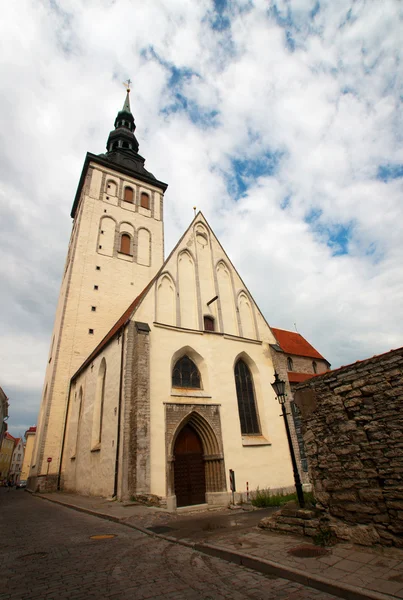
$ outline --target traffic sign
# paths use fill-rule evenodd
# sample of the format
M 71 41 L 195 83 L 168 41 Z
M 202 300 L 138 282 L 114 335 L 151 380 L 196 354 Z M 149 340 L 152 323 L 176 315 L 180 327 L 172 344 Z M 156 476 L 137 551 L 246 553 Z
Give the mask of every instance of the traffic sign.
M 52 457 L 48 457 L 47 460 L 48 463 L 52 462 Z

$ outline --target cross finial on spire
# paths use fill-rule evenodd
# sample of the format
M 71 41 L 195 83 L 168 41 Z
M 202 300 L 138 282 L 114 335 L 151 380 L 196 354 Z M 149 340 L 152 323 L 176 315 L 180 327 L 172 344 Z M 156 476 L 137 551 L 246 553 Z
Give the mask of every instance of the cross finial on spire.
M 128 93 L 130 92 L 132 82 L 129 77 L 129 79 L 124 82 L 123 83 L 124 87 L 125 86 Z

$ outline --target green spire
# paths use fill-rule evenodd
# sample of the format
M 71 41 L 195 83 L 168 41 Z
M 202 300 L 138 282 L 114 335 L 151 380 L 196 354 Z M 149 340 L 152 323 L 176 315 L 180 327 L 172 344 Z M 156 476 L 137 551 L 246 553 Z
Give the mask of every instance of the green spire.
M 129 97 L 130 89 L 127 89 L 127 92 L 125 101 L 123 106 L 122 111 L 123 112 L 131 113 L 130 105 L 130 101 Z

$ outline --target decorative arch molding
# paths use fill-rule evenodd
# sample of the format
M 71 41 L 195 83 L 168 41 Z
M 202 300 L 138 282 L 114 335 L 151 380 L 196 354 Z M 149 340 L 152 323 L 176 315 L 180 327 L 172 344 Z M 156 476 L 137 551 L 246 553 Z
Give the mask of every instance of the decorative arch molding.
M 107 177 L 105 184 L 105 188 L 104 191 L 107 196 L 110 196 L 117 197 L 118 195 L 119 180 L 111 177 Z
M 170 380 L 171 382 L 172 372 L 175 365 L 179 359 L 186 355 L 192 360 L 198 369 L 200 374 L 201 384 L 200 388 L 206 393 L 208 393 L 209 387 L 209 382 L 208 371 L 207 367 L 206 362 L 202 356 L 195 350 L 189 346 L 184 346 L 176 351 L 173 355 L 171 359 L 170 372 Z
M 119 224 L 119 231 L 122 233 L 126 232 L 129 233 L 133 234 L 133 232 L 136 232 L 136 229 L 132 223 L 128 221 L 121 221 Z M 133 231 L 127 231 L 121 228 L 125 225 L 127 226 Z
M 203 458 L 205 469 L 206 493 L 227 492 L 221 427 L 219 405 L 197 405 L 187 404 L 185 405 L 166 405 L 166 444 L 167 466 L 167 496 L 175 496 L 174 478 L 175 460 L 174 452 L 175 442 L 179 434 L 186 425 L 191 426 L 200 438 L 203 448 Z
M 235 289 L 232 270 L 221 257 L 216 263 L 215 268 L 215 272 L 217 279 L 218 293 L 219 297 L 218 302 L 221 331 L 235 335 L 239 335 L 239 323 L 236 302 Z
M 260 377 L 260 373 L 258 368 L 254 360 L 244 351 L 243 351 L 236 355 L 236 356 L 233 362 L 233 370 L 235 369 L 235 365 L 240 359 L 244 361 L 247 365 L 251 372 L 254 378 L 258 378 Z
M 190 329 L 200 329 L 199 306 L 197 284 L 197 263 L 193 254 L 189 249 L 185 249 L 178 253 L 177 259 L 178 289 L 179 293 L 178 297 L 179 313 L 179 326 Z
M 109 215 L 105 215 L 100 218 L 97 245 L 97 252 L 104 255 L 109 256 L 113 256 L 115 244 L 116 236 L 116 232 L 118 224 L 115 218 Z
M 146 266 L 151 266 L 151 261 L 152 235 L 149 229 L 145 227 L 139 227 L 137 231 L 137 263 Z
M 178 255 L 177 260 L 179 264 L 180 257 L 186 254 L 186 255 L 190 256 L 189 257 L 193 262 L 195 265 L 195 257 L 192 250 L 191 250 L 187 248 L 182 250 L 178 253 Z
M 155 321 L 175 326 L 177 322 L 177 288 L 175 280 L 169 271 L 162 272 L 157 281 L 155 287 Z
M 236 301 L 240 330 L 240 334 L 244 337 L 251 339 L 257 339 L 257 326 L 254 309 L 254 304 L 249 294 L 242 288 L 237 295 Z M 246 308 L 247 312 L 244 312 Z

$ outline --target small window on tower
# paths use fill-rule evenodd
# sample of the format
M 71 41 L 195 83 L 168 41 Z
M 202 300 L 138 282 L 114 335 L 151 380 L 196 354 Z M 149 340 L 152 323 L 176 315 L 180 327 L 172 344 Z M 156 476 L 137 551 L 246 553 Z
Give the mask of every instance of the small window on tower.
M 317 373 L 317 365 L 316 361 L 313 361 L 312 363 L 313 371 L 316 375 Z
M 127 202 L 133 203 L 134 193 L 132 188 L 130 187 L 125 187 L 124 192 L 124 201 Z
M 122 234 L 121 239 L 119 252 L 129 255 L 131 255 L 131 239 L 129 235 L 127 234 Z
M 141 207 L 148 209 L 150 208 L 150 198 L 148 194 L 144 192 L 142 192 L 141 195 Z
M 96 306 L 92 306 L 91 309 L 94 313 L 96 310 Z
M 94 334 L 94 329 L 90 329 L 88 330 L 89 334 L 92 334 L 90 335 Z
M 208 316 L 204 316 L 204 330 L 207 331 L 215 331 L 214 323 L 214 319 L 212 317 Z
M 94 285 L 94 290 L 98 290 L 98 285 Z

